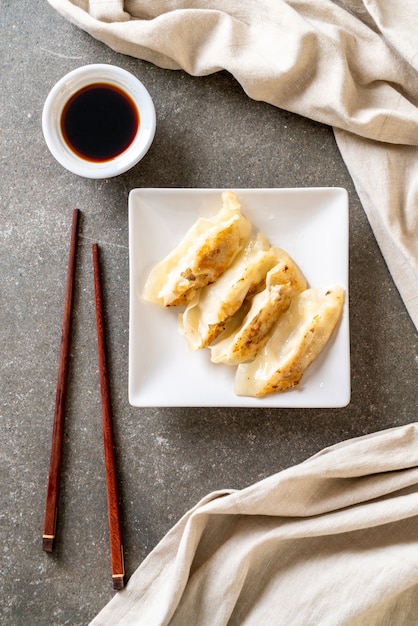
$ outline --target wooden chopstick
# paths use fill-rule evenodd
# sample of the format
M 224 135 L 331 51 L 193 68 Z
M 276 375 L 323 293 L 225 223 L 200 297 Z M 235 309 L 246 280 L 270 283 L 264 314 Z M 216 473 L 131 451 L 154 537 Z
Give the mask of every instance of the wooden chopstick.
M 66 397 L 69 365 L 71 330 L 73 307 L 73 297 L 75 277 L 79 216 L 81 212 L 77 209 L 73 209 L 69 256 L 64 305 L 61 341 L 59 359 L 58 374 L 51 451 L 43 536 L 42 549 L 47 552 L 52 552 L 54 546 L 58 506 L 63 440 Z
M 98 245 L 93 243 L 92 248 L 96 312 L 96 318 L 98 349 L 99 375 L 100 381 L 105 460 L 109 527 L 113 588 L 119 590 L 124 587 L 124 559 L 120 515 L 115 452 L 113 436 L 112 416 L 109 379 L 107 366 L 104 325 L 104 310 Z

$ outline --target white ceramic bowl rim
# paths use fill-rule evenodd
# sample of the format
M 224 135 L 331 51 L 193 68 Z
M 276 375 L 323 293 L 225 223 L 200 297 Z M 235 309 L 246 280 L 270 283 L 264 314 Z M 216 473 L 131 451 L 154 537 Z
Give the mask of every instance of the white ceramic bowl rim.
M 154 138 L 156 126 L 156 117 L 154 105 L 151 96 L 139 79 L 129 72 L 119 67 L 108 64 L 92 64 L 77 68 L 64 76 L 55 84 L 48 95 L 44 105 L 42 116 L 42 127 L 45 140 L 50 152 L 60 164 L 73 173 L 88 178 L 100 179 L 112 177 L 127 171 L 140 161 L 148 150 Z M 139 112 L 140 122 L 136 136 L 129 146 L 124 152 L 113 159 L 108 161 L 97 163 L 85 160 L 73 153 L 66 143 L 62 135 L 60 122 L 63 109 L 69 98 L 76 92 L 87 85 L 98 82 L 111 83 L 126 91 L 136 104 Z

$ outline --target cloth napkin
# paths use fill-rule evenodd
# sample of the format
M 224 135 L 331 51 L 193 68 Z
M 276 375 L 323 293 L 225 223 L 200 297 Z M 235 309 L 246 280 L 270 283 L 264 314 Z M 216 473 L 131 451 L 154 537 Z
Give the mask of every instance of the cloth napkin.
M 236 78 L 250 97 L 305 116 L 333 127 L 338 147 L 346 164 L 385 260 L 413 321 L 418 329 L 418 0 L 227 0 L 68 0 L 47 0 L 65 17 L 118 52 L 149 61 L 164 68 L 182 69 L 193 75 L 204 75 L 224 69 Z
M 343 442 L 324 450 L 307 460 L 240 491 L 226 490 L 213 493 L 203 499 L 178 522 L 136 570 L 123 591 L 119 592 L 92 622 L 90 626 L 262 626 L 386 626 L 416 626 L 418 613 L 418 424 L 414 423 Z

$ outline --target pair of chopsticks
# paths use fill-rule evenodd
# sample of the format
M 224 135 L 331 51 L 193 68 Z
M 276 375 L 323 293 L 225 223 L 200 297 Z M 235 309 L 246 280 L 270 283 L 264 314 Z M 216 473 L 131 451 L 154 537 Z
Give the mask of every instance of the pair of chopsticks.
M 52 552 L 54 547 L 58 506 L 64 429 L 65 407 L 69 366 L 71 329 L 73 309 L 75 274 L 80 210 L 74 208 L 73 212 L 63 318 L 56 395 L 48 484 L 43 536 L 42 549 L 47 552 Z M 124 586 L 124 562 L 115 454 L 113 435 L 112 416 L 109 379 L 107 366 L 104 321 L 104 309 L 98 244 L 92 244 L 92 259 L 93 263 L 99 371 L 102 414 L 109 528 L 113 588 L 120 591 Z

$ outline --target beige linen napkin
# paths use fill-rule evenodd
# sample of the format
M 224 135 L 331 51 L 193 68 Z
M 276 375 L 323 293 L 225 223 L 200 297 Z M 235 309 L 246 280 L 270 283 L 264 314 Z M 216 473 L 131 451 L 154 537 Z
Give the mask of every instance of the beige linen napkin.
M 204 75 L 224 69 L 234 75 L 249 96 L 327 124 L 334 128 L 337 143 L 351 175 L 382 252 L 411 317 L 418 329 L 418 7 L 416 0 L 257 0 L 79 0 L 49 0 L 50 4 L 68 19 L 119 52 L 146 60 L 165 68 L 183 69 L 193 75 Z
M 91 626 L 219 626 L 223 625 L 256 626 L 334 626 L 338 625 L 397 626 L 415 626 L 418 616 L 418 423 L 350 440 L 324 450 L 306 461 L 240 491 L 220 491 L 208 495 L 181 519 L 142 563 L 123 590 L 91 621 Z

